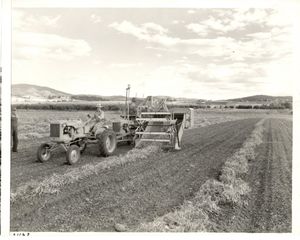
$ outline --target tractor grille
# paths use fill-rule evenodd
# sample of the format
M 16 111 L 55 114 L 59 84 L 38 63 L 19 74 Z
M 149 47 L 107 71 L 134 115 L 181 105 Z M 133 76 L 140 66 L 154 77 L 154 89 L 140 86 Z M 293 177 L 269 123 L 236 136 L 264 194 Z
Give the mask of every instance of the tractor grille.
M 60 124 L 50 124 L 50 137 L 60 137 Z

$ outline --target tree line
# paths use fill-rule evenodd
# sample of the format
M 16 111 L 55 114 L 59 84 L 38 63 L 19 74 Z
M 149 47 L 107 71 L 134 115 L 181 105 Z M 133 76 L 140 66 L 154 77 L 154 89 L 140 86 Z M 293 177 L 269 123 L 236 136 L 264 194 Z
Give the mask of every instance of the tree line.
M 252 104 L 246 105 L 216 105 L 182 104 L 166 104 L 170 108 L 184 108 L 207 109 L 216 109 L 220 108 L 231 109 L 292 109 L 292 102 L 283 102 L 281 103 L 275 103 L 259 105 L 250 105 Z M 96 105 L 88 103 L 82 103 L 78 104 L 74 103 L 40 103 L 28 104 L 13 104 L 17 109 L 40 110 L 47 110 L 70 111 L 80 111 L 78 110 L 87 111 L 93 111 L 96 109 Z M 124 110 L 124 104 L 107 103 L 101 107 L 105 111 L 117 111 Z

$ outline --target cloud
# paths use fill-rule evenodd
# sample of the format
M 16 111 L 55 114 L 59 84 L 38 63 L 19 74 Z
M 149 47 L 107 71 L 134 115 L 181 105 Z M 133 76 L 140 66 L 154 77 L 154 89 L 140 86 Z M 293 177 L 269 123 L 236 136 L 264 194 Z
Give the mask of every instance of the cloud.
M 168 30 L 157 24 L 153 23 L 145 23 L 141 25 L 143 26 L 142 27 L 146 33 L 151 34 L 151 30 L 152 31 L 153 31 L 152 33 L 154 34 L 158 33 L 159 34 L 164 34 L 168 32 Z
M 284 27 L 291 26 L 293 21 L 293 18 L 291 17 L 291 13 L 290 9 L 280 8 L 282 9 L 274 9 L 270 10 L 270 14 L 268 16 L 266 20 L 266 25 L 271 26 Z
M 184 74 L 181 70 L 182 77 L 189 85 L 191 89 L 196 88 L 203 89 L 207 88 L 207 90 L 215 89 L 222 94 L 227 94 L 226 89 L 235 92 L 241 92 L 244 96 L 246 92 L 248 95 L 262 93 L 274 95 L 287 95 L 292 94 L 293 88 L 292 60 L 287 58 L 264 63 L 253 63 L 237 62 L 229 64 L 217 64 L 209 63 L 205 65 L 194 65 L 188 69 Z M 180 69 L 180 65 L 179 63 L 176 69 Z M 224 90 L 223 93 L 219 90 Z
M 239 31 L 243 30 L 247 27 L 255 25 L 273 27 L 282 27 L 291 26 L 291 20 L 287 12 L 283 10 L 269 9 L 261 9 L 258 8 L 254 9 L 233 9 L 213 10 L 209 16 L 208 19 L 197 22 L 189 23 L 191 24 L 186 25 L 186 28 L 200 35 L 201 37 L 205 33 L 209 32 L 213 32 L 219 34 L 226 34 L 232 31 Z
M 91 21 L 94 23 L 98 23 L 102 22 L 102 21 L 101 17 L 95 14 L 92 14 L 90 17 Z
M 201 57 L 205 58 L 214 59 L 215 63 L 217 61 L 221 62 L 227 60 L 241 61 L 244 60 L 246 54 L 248 53 L 243 50 L 249 50 L 242 47 L 242 42 L 238 41 L 233 38 L 229 37 L 215 37 L 217 38 L 193 39 L 195 40 L 184 41 L 184 43 L 191 46 L 189 54 L 195 54 Z
M 138 62 L 140 63 L 114 63 L 109 65 L 110 68 L 125 68 L 138 67 L 142 66 L 142 63 Z
M 185 71 L 184 67 L 180 67 L 173 65 L 165 65 L 155 69 L 145 76 L 139 79 L 139 83 L 143 82 L 142 83 L 140 92 L 149 95 L 154 95 L 179 96 L 183 96 L 183 90 L 186 84 L 186 80 L 185 76 L 183 72 Z
M 218 64 L 211 63 L 201 67 L 200 69 L 195 67 L 196 71 L 192 71 L 188 72 L 188 77 L 193 81 L 199 82 L 214 83 L 218 82 L 237 83 L 253 82 L 252 78 L 261 77 L 265 77 L 266 75 L 265 71 L 260 67 L 255 66 L 245 63 Z
M 109 26 L 122 33 L 131 35 L 142 41 L 150 43 L 162 45 L 166 51 L 172 51 L 185 54 L 194 55 L 192 54 L 205 58 L 216 59 L 213 61 L 243 61 L 247 60 L 252 61 L 260 61 L 263 59 L 275 59 L 291 53 L 291 43 L 290 39 L 291 34 L 287 28 L 283 28 L 274 27 L 269 33 L 265 31 L 260 33 L 258 32 L 244 35 L 243 38 L 235 38 L 227 36 L 218 36 L 211 38 L 205 37 L 211 26 L 205 26 L 193 23 L 186 26 L 189 29 L 199 34 L 200 38 L 182 38 L 170 36 L 168 30 L 157 24 L 151 23 L 136 25 L 128 21 L 124 21 L 120 23 L 115 22 Z M 263 14 L 254 12 L 250 13 L 256 17 L 245 17 L 243 18 L 254 19 Z M 240 25 L 236 23 L 224 29 L 224 31 L 235 28 Z M 215 29 L 222 29 L 222 23 L 218 27 L 218 22 L 214 26 Z M 157 46 L 146 46 L 149 48 L 159 48 Z M 237 14 L 241 14 L 240 10 Z
M 176 52 L 176 51 L 175 49 L 171 49 L 163 46 L 163 47 L 146 46 L 145 45 L 145 49 L 156 50 L 154 51 L 165 52 Z
M 171 23 L 171 24 L 176 25 L 180 24 L 184 24 L 186 22 L 183 20 L 173 20 Z
M 222 61 L 245 61 L 256 62 L 274 60 L 291 55 L 292 51 L 292 37 L 291 33 L 279 32 L 281 33 L 275 33 L 271 32 L 261 32 L 250 34 L 244 35 L 249 38 L 246 40 L 235 39 L 230 37 L 218 37 L 211 39 L 198 40 L 198 45 L 203 47 L 199 50 L 197 50 L 193 53 L 203 56 L 217 58 Z
M 18 9 L 19 10 L 13 10 L 13 54 L 16 59 L 43 59 L 62 60 L 67 61 L 80 56 L 87 56 L 90 54 L 91 48 L 87 42 L 81 39 L 74 39 L 55 34 L 47 33 L 50 32 L 57 32 L 57 28 L 61 19 L 61 15 L 57 14 L 53 15 L 48 15 L 30 14 Z
M 289 43 L 293 40 L 291 39 L 292 35 L 292 31 L 293 31 L 292 27 L 288 26 L 284 27 L 272 27 L 271 30 L 252 33 L 245 35 L 247 36 L 257 40 L 264 41 L 269 41 L 284 42 Z
M 61 18 L 61 15 L 45 15 L 43 16 L 39 15 L 25 14 L 23 11 L 19 10 L 13 10 L 13 26 L 15 29 L 24 30 L 28 30 L 28 29 L 32 30 L 33 28 L 42 27 L 55 28 L 59 26 L 59 22 Z
M 30 32 L 16 32 L 13 36 L 13 52 L 15 58 L 28 59 L 40 59 L 42 58 L 56 60 L 71 60 L 74 58 L 81 56 L 87 56 L 90 54 L 91 48 L 87 42 L 83 40 L 78 39 L 74 39 L 68 38 L 53 34 L 40 33 Z
M 174 47 L 178 49 L 184 49 L 190 53 L 197 54 L 197 50 L 200 47 L 206 47 L 210 45 L 214 47 L 218 44 L 225 45 L 229 41 L 234 41 L 230 38 L 223 37 L 212 39 L 203 38 L 187 39 L 183 39 L 176 37 L 167 36 L 168 30 L 164 28 L 159 25 L 152 23 L 147 23 L 137 26 L 132 23 L 127 21 L 124 21 L 120 23 L 114 23 L 108 26 L 113 28 L 122 33 L 131 35 L 137 38 L 137 39 L 145 41 L 151 43 L 157 43 L 162 45 L 166 47 Z
M 210 32 L 214 32 L 220 34 L 224 34 L 232 31 L 245 29 L 246 26 L 253 24 L 260 24 L 265 22 L 268 16 L 267 10 L 262 9 L 226 9 L 222 10 L 214 10 L 210 16 L 205 20 L 199 22 L 187 24 L 186 28 L 202 36 L 204 32 L 205 33 Z
M 189 24 L 185 27 L 188 29 L 196 33 L 200 36 L 206 36 L 208 33 L 208 26 L 202 24 L 192 23 L 190 24 Z
M 56 26 L 58 25 L 58 21 L 61 19 L 61 15 L 56 16 L 52 17 L 46 16 L 42 16 L 41 19 L 38 20 L 43 23 L 47 26 Z
M 250 65 L 241 63 L 218 65 L 214 64 L 200 65 L 184 63 L 177 63 L 179 64 L 161 66 L 153 70 L 146 76 L 139 79 L 140 88 L 139 91 L 144 93 L 147 95 L 162 95 L 182 97 L 187 96 L 205 99 L 219 99 L 233 97 L 232 92 L 235 92 L 236 96 L 245 96 L 245 92 L 249 94 L 257 94 L 257 92 L 263 92 L 264 87 L 263 82 L 265 78 L 262 70 L 260 67 L 254 68 Z M 277 85 L 276 81 L 273 85 Z M 171 89 L 170 86 L 174 86 Z
M 165 34 L 169 31 L 168 30 L 157 24 L 153 23 L 145 23 L 139 26 L 137 26 L 128 21 L 123 21 L 120 23 L 115 22 L 109 25 L 109 27 L 113 28 L 122 33 L 129 34 L 134 36 L 140 40 L 144 40 L 148 42 L 157 42 L 168 46 L 176 43 L 176 39 L 170 38 Z

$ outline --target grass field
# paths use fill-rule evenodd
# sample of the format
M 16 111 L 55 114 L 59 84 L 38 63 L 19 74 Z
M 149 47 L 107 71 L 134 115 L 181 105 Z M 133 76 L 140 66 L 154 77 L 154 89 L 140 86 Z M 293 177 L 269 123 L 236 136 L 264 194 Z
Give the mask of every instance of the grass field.
M 47 137 L 49 136 L 50 127 L 50 123 L 53 122 L 63 120 L 79 120 L 83 122 L 87 120 L 87 115 L 90 114 L 92 115 L 94 113 L 91 111 L 63 111 L 41 110 L 18 110 L 18 114 L 19 122 L 18 120 L 19 139 L 33 139 Z M 119 118 L 120 114 L 119 112 L 105 112 L 105 117 L 108 121 L 108 125 L 112 121 Z
M 271 111 L 214 111 L 196 110 L 195 115 L 196 128 L 184 131 L 182 151 L 162 151 L 158 148 L 131 149 L 129 145 L 119 146 L 116 156 L 101 159 L 95 146 L 89 146 L 78 165 L 70 166 L 65 164 L 65 155 L 62 151 L 55 154 L 52 160 L 44 164 L 36 162 L 36 149 L 47 134 L 44 128 L 49 121 L 85 117 L 88 112 L 19 111 L 20 133 L 24 136 L 20 142 L 19 152 L 12 154 L 11 171 L 11 189 L 12 193 L 11 212 L 11 231 L 197 231 L 230 232 L 234 231 L 245 232 L 291 232 L 291 203 L 292 135 L 292 116 L 287 113 Z M 109 120 L 118 119 L 118 113 L 107 113 Z
M 19 122 L 19 139 L 34 139 L 48 137 L 50 128 L 50 123 L 61 120 L 81 120 L 83 123 L 87 118 L 87 114 L 92 114 L 92 111 L 64 111 L 42 110 L 18 110 Z M 291 115 L 287 112 L 282 113 L 277 111 L 251 110 L 199 110 L 195 110 L 195 127 L 202 127 L 223 122 L 247 118 L 271 116 L 280 117 L 287 116 L 285 117 L 291 118 Z M 121 111 L 105 111 L 105 117 L 110 125 L 112 121 L 120 119 Z

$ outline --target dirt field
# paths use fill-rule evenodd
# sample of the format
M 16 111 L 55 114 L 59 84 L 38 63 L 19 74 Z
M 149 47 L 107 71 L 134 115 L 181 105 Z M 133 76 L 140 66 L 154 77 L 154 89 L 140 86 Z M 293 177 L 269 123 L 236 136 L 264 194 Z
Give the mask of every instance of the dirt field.
M 217 179 L 225 161 L 239 149 L 253 130 L 256 124 L 265 114 L 259 117 L 255 113 L 245 120 L 245 114 L 238 113 L 232 118 L 228 118 L 226 122 L 216 124 L 185 131 L 183 139 L 183 148 L 180 152 L 168 151 L 159 151 L 146 158 L 142 158 L 130 163 L 112 167 L 91 175 L 70 184 L 63 185 L 57 194 L 44 194 L 21 197 L 11 203 L 11 231 L 115 231 L 118 224 L 129 230 L 134 231 L 139 224 L 149 222 L 178 208 L 185 201 L 193 198 L 202 184 L 209 179 Z M 292 122 L 289 117 L 269 118 L 264 123 L 265 130 L 263 143 L 257 148 L 255 161 L 250 162 L 250 169 L 243 179 L 248 182 L 252 190 L 246 199 L 248 204 L 241 206 L 224 206 L 219 214 L 210 216 L 214 226 L 210 231 L 283 232 L 291 232 L 291 210 Z M 12 177 L 11 184 L 13 193 L 23 185 L 31 181 L 42 181 L 54 175 L 64 174 L 71 169 L 82 169 L 86 164 L 97 163 L 109 160 L 114 157 L 104 159 L 97 156 L 97 149 L 93 146 L 89 147 L 84 155 L 80 164 L 75 166 L 65 165 L 65 157 L 63 152 L 56 153 L 52 161 L 43 164 L 35 162 L 36 149 L 41 140 L 35 139 L 22 141 L 19 153 L 12 155 Z M 130 147 L 124 145 L 119 148 L 117 155 L 122 156 L 126 154 Z M 229 121 L 239 116 L 240 120 Z
M 245 201 L 247 204 L 239 207 L 223 206 L 222 214 L 213 217 L 216 226 L 212 231 L 223 231 L 228 232 L 232 231 L 247 232 L 291 232 L 292 220 L 292 201 L 292 121 L 285 119 L 267 119 L 264 124 L 265 129 L 264 133 L 263 142 L 257 149 L 255 161 L 250 162 L 249 174 L 245 178 L 252 190 L 250 195 L 246 197 Z

